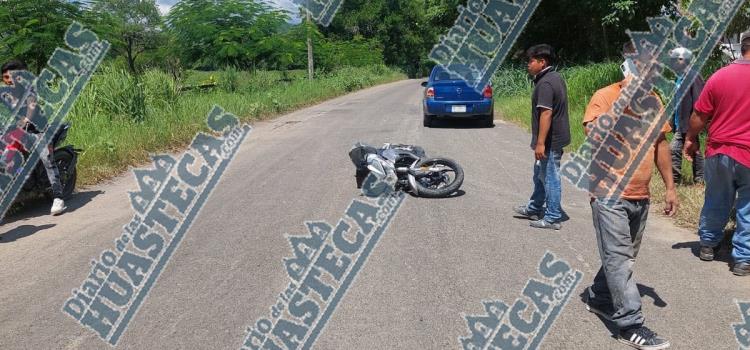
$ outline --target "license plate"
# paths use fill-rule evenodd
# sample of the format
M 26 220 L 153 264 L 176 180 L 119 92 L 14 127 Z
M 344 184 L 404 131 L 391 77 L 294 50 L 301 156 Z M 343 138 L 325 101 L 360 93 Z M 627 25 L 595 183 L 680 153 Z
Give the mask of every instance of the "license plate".
M 468 108 L 464 105 L 456 105 L 452 106 L 452 112 L 455 113 L 466 113 L 467 109 Z

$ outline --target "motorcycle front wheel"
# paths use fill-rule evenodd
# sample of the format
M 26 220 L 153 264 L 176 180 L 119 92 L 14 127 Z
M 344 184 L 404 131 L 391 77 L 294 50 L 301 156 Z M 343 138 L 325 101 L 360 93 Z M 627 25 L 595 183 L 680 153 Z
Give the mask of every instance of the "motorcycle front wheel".
M 416 184 L 415 195 L 426 198 L 442 198 L 447 197 L 459 190 L 464 180 L 464 172 L 461 166 L 456 162 L 450 159 L 444 158 L 434 158 L 421 161 L 416 167 L 423 172 L 429 172 L 427 176 L 415 179 L 414 183 Z

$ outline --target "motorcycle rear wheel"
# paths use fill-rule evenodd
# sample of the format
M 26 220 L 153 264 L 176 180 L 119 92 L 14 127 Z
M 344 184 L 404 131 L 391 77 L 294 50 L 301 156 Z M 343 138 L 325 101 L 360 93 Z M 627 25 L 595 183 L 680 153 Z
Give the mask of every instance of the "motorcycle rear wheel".
M 417 166 L 417 168 L 422 168 L 435 167 L 435 166 L 447 168 L 446 171 L 455 173 L 454 174 L 452 181 L 444 186 L 435 188 L 429 188 L 423 185 L 417 178 L 415 192 L 415 195 L 426 198 L 444 198 L 449 196 L 459 190 L 464 180 L 464 172 L 461 166 L 455 161 L 445 158 L 432 158 L 430 159 L 422 160 Z

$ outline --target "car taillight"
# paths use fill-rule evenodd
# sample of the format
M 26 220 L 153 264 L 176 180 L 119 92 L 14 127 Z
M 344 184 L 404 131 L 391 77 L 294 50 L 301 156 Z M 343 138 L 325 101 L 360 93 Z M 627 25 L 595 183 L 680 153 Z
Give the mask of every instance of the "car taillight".
M 486 86 L 483 92 L 483 96 L 486 98 L 492 98 L 493 96 L 493 91 L 492 87 L 488 85 L 489 86 Z
M 428 88 L 426 92 L 426 96 L 429 98 L 433 98 L 435 97 L 435 93 L 434 88 L 430 87 L 431 88 Z

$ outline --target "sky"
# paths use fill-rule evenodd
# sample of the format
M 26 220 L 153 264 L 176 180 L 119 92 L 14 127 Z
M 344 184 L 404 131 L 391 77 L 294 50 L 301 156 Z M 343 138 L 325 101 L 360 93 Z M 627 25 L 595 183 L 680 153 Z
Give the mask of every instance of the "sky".
M 266 0 L 269 4 L 290 10 L 293 14 L 297 12 L 297 6 L 290 0 Z M 167 14 L 173 5 L 180 0 L 157 0 L 157 4 L 162 14 Z

